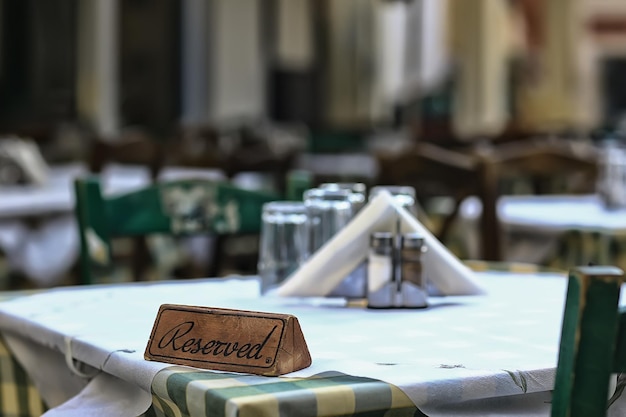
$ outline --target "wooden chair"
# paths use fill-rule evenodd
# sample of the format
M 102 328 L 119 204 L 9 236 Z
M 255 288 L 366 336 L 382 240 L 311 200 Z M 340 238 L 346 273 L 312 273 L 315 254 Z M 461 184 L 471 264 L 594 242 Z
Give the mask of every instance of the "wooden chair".
M 483 236 L 482 242 L 483 254 L 487 259 L 502 260 L 501 229 L 497 213 L 497 201 L 500 194 L 499 186 L 501 181 L 512 178 L 525 178 L 531 181 L 534 193 L 538 194 L 555 193 L 593 193 L 598 170 L 598 159 L 596 149 L 590 144 L 577 144 L 564 139 L 547 138 L 541 139 L 520 141 L 499 145 L 479 155 L 479 164 L 481 176 L 481 184 L 478 195 L 481 199 L 483 206 L 481 221 Z M 557 178 L 566 180 L 570 185 L 568 190 L 551 190 L 544 185 Z
M 593 266 L 574 269 L 570 273 L 563 321 L 559 355 L 552 406 L 552 417 L 599 417 L 607 415 L 607 407 L 611 401 L 608 396 L 611 374 L 626 371 L 626 309 L 618 309 L 621 285 L 625 282 L 623 271 L 615 267 Z
M 438 231 L 433 231 L 441 241 L 445 241 L 452 224 L 458 212 L 461 200 L 475 193 L 480 183 L 477 159 L 470 155 L 451 150 L 429 143 L 418 143 L 408 151 L 400 153 L 380 153 L 376 155 L 379 166 L 377 182 L 381 184 L 407 185 L 416 188 L 417 197 L 423 205 L 425 199 L 435 196 L 451 196 L 456 203 L 452 212 L 444 220 Z
M 214 128 L 205 126 L 192 128 L 181 128 L 174 140 L 170 142 L 167 152 L 171 164 L 196 167 L 208 167 L 222 170 L 229 179 L 233 179 L 236 175 L 245 172 L 257 172 L 271 175 L 278 193 L 285 197 L 287 190 L 287 176 L 289 171 L 293 169 L 300 150 L 296 148 L 277 151 L 269 144 L 269 139 L 251 127 L 243 126 L 230 133 L 239 139 L 233 149 L 227 151 L 220 146 L 220 136 L 221 132 Z
M 142 236 L 155 233 L 181 236 L 214 233 L 218 235 L 249 233 L 260 234 L 262 204 L 275 200 L 276 196 L 265 193 L 239 189 L 225 183 L 218 183 L 205 180 L 182 180 L 157 183 L 126 194 L 115 196 L 103 196 L 100 179 L 95 176 L 75 180 L 76 212 L 80 232 L 81 252 L 81 283 L 90 284 L 105 279 L 112 271 L 113 264 L 112 239 L 123 237 Z M 134 280 L 142 279 L 135 275 Z
M 156 180 L 165 163 L 165 157 L 166 153 L 165 144 L 160 142 L 145 129 L 134 129 L 123 132 L 115 140 L 109 141 L 105 140 L 90 130 L 84 131 L 89 147 L 86 157 L 89 170 L 91 174 L 101 174 L 107 165 L 113 163 L 125 165 L 144 166 L 148 168 L 151 180 Z M 143 275 L 150 265 L 150 252 L 145 236 L 137 236 L 132 239 L 132 243 L 126 255 L 129 259 L 132 275 L 138 277 Z
M 112 163 L 139 165 L 146 166 L 149 170 L 152 179 L 156 179 L 165 163 L 165 158 L 166 150 L 165 145 L 144 131 L 138 130 L 124 133 L 121 137 L 114 141 L 106 141 L 92 134 L 90 140 L 90 148 L 87 157 L 87 161 L 90 172 L 97 174 L 101 173 L 106 165 Z
M 455 202 L 454 210 L 445 218 L 440 230 L 435 232 L 440 240 L 444 241 L 451 226 L 456 218 L 462 200 L 469 195 L 476 195 L 481 199 L 483 209 L 480 220 L 481 240 L 481 258 L 490 261 L 503 261 L 500 226 L 497 214 L 497 200 L 501 193 L 502 181 L 516 177 L 528 179 L 534 187 L 533 191 L 537 193 L 545 193 L 549 190 L 542 188 L 547 180 L 579 174 L 585 178 L 585 188 L 573 191 L 592 191 L 597 173 L 597 156 L 594 148 L 589 145 L 578 147 L 571 141 L 545 138 L 536 140 L 529 139 L 499 144 L 484 143 L 462 148 L 449 149 L 427 142 L 417 143 L 412 150 L 400 154 L 378 153 L 379 171 L 378 182 L 387 184 L 409 185 L 415 187 L 419 198 L 440 195 L 452 196 Z

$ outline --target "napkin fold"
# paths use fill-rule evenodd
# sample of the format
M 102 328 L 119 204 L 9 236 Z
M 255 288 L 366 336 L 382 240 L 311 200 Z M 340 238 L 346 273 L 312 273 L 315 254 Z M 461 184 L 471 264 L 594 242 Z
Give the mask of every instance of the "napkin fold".
M 141 389 L 134 385 L 106 373 L 100 373 L 90 381 L 81 393 L 57 407 L 48 410 L 42 417 L 82 417 L 86 415 L 93 417 L 106 417 L 110 416 L 127 417 L 142 415 L 147 411 L 153 401 L 150 393 Z
M 326 296 L 367 257 L 369 249 L 369 237 L 373 232 L 384 231 L 393 231 L 397 221 L 400 219 L 402 233 L 417 232 L 423 235 L 428 250 L 423 257 L 424 272 L 428 280 L 443 295 L 474 295 L 485 294 L 484 290 L 475 279 L 474 273 L 457 258 L 425 227 L 410 213 L 396 202 L 389 192 L 383 192 L 375 197 L 355 216 L 353 220 L 317 251 L 277 289 L 277 296 Z

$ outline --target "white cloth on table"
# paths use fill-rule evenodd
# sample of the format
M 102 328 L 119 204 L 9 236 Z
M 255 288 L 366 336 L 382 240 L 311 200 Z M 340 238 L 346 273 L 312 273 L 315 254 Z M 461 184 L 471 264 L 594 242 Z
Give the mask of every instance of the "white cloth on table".
M 608 209 L 598 195 L 589 194 L 587 195 L 513 195 L 500 197 L 497 205 L 498 217 L 502 227 L 504 242 L 504 260 L 508 262 L 524 262 L 541 264 L 554 252 L 561 236 L 567 231 L 579 231 L 585 233 L 599 232 L 609 235 L 626 235 L 626 209 Z M 478 197 L 468 197 L 462 203 L 459 210 L 460 228 L 463 232 L 464 244 L 470 258 L 475 258 L 478 254 L 480 231 L 478 221 L 482 212 L 482 205 Z
M 122 409 L 127 416 L 138 416 L 144 413 L 152 403 L 152 397 L 150 393 L 139 389 L 127 382 L 106 373 L 101 373 L 91 380 L 82 392 L 77 396 L 72 398 L 63 404 L 46 412 L 42 417 L 82 417 L 87 415 L 91 417 L 101 417 L 118 416 Z
M 480 273 L 479 282 L 489 289 L 487 296 L 433 297 L 430 309 L 416 311 L 397 310 L 375 311 L 349 307 L 340 299 L 259 297 L 259 281 L 250 279 L 208 280 L 153 284 L 138 284 L 54 290 L 0 304 L 0 329 L 4 336 L 12 334 L 57 352 L 56 360 L 68 351 L 67 336 L 71 337 L 71 356 L 78 362 L 84 362 L 114 377 L 101 379 L 103 392 L 114 395 L 121 394 L 116 384 L 122 379 L 135 390 L 148 392 L 159 369 L 169 365 L 143 360 L 143 353 L 159 306 L 164 303 L 199 305 L 293 314 L 298 317 L 313 360 L 313 365 L 288 376 L 308 377 L 330 370 L 387 381 L 401 388 L 416 405 L 432 417 L 440 415 L 458 415 L 459 408 L 449 404 L 462 402 L 491 411 L 497 402 L 496 397 L 522 405 L 528 394 L 552 390 L 566 281 L 563 276 L 554 274 L 520 275 L 509 273 Z M 91 407 L 95 398 L 89 388 L 72 402 L 78 407 Z M 136 416 L 121 403 L 110 415 Z M 41 361 L 32 355 L 30 369 Z M 103 395 L 101 400 L 110 405 L 108 397 Z
M 288 376 L 307 377 L 330 370 L 387 381 L 401 388 L 416 405 L 430 417 L 447 416 L 548 416 L 549 404 L 543 404 L 553 386 L 567 279 L 561 274 L 520 274 L 496 272 L 478 274 L 478 280 L 489 291 L 485 296 L 457 297 L 433 297 L 431 308 L 418 311 L 396 310 L 374 311 L 346 306 L 344 301 L 338 299 L 259 297 L 259 281 L 251 279 L 218 279 L 87 287 L 53 290 L 44 293 L 0 303 L 0 330 L 5 338 L 11 334 L 21 337 L 32 346 L 40 345 L 57 352 L 56 361 L 67 351 L 66 336 L 72 336 L 72 358 L 99 368 L 116 378 L 100 378 L 101 390 L 121 394 L 116 384 L 122 379 L 136 390 L 149 391 L 159 367 L 168 365 L 143 360 L 143 353 L 159 306 L 164 303 L 199 305 L 293 314 L 298 318 L 313 359 L 312 366 Z M 81 408 L 94 406 L 92 392 L 88 389 L 71 404 Z M 110 415 L 135 417 L 134 410 L 125 409 L 121 401 L 117 410 L 110 410 Z M 614 407 L 624 415 L 624 395 Z M 32 366 L 36 366 L 42 360 L 31 354 Z M 106 396 L 102 396 L 103 406 L 111 404 Z M 58 385 L 59 380 L 47 380 Z
M 2 337 L 17 362 L 22 365 L 47 407 L 57 407 L 82 391 L 89 381 L 72 373 L 66 365 L 63 358 L 63 354 L 42 344 L 35 344 L 27 337 L 9 333 L 4 333 Z
M 12 269 L 21 272 L 38 287 L 52 287 L 60 282 L 75 263 L 79 253 L 79 242 L 78 231 L 73 211 L 75 201 L 73 187 L 74 179 L 88 172 L 83 164 L 69 164 L 51 167 L 49 179 L 42 185 L 3 187 L 0 191 L 2 198 L 0 202 L 0 248 L 5 254 Z M 150 180 L 148 168 L 134 166 L 109 165 L 103 170 L 105 192 L 117 192 L 134 188 L 144 185 Z M 29 224 L 24 218 L 36 219 L 35 224 Z
M 419 232 L 424 238 L 428 249 L 423 258 L 424 272 L 430 282 L 444 295 L 474 295 L 481 294 L 485 291 L 474 278 L 474 273 L 464 265 L 414 217 L 397 203 L 388 192 L 383 192 L 370 202 L 356 215 L 354 219 L 314 254 L 278 288 L 277 294 L 281 296 L 326 296 L 349 274 L 366 259 L 369 248 L 369 235 L 377 231 L 393 231 L 396 223 L 400 219 L 402 232 Z
M 78 257 L 79 249 L 79 240 L 74 216 L 70 214 L 49 217 L 35 228 L 30 228 L 21 221 L 10 221 L 0 222 L 0 247 L 5 253 L 12 269 L 22 272 L 34 282 L 38 287 L 50 287 L 58 283 L 60 279 L 73 265 Z
M 73 211 L 75 202 L 73 183 L 74 179 L 88 173 L 84 164 L 69 164 L 50 167 L 50 176 L 44 185 L 36 186 L 13 186 L 0 188 L 0 250 L 6 255 L 11 269 L 21 272 L 37 286 L 42 288 L 56 286 L 66 275 L 78 258 L 80 251 L 78 229 Z M 143 166 L 110 164 L 105 167 L 101 175 L 103 179 L 103 193 L 108 194 L 125 192 L 147 185 L 150 181 L 149 169 Z M 219 181 L 226 179 L 220 170 L 199 169 L 178 167 L 168 167 L 163 169 L 159 179 L 166 180 L 197 178 Z M 23 217 L 36 218 L 36 224 L 32 225 L 24 221 Z

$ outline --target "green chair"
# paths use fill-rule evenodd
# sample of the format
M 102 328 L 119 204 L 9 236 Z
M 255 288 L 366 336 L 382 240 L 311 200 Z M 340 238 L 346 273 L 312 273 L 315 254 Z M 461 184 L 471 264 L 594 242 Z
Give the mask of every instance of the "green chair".
M 81 250 L 80 262 L 81 274 L 80 283 L 87 284 L 106 282 L 114 270 L 112 247 L 112 239 L 156 234 L 184 236 L 212 233 L 218 236 L 240 234 L 260 234 L 262 205 L 266 202 L 276 200 L 276 196 L 266 193 L 240 189 L 226 183 L 203 180 L 181 180 L 157 183 L 122 195 L 108 196 L 103 195 L 99 176 L 75 179 L 76 213 L 79 227 Z
M 599 266 L 575 268 L 570 273 L 566 299 L 552 407 L 552 417 L 599 417 L 607 415 L 607 408 L 615 397 L 620 395 L 624 387 L 620 386 L 610 401 L 608 394 L 611 374 L 626 372 L 626 309 L 618 309 L 621 286 L 625 281 L 623 271 L 615 267 Z
M 304 170 L 292 170 L 287 173 L 286 190 L 286 200 L 295 201 L 302 201 L 304 192 L 308 189 L 313 188 L 314 178 L 311 172 Z

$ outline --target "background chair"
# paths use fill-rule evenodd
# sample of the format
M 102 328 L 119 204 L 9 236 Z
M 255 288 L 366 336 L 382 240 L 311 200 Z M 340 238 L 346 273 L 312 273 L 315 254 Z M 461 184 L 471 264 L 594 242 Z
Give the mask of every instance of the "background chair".
M 126 131 L 113 141 L 106 141 L 93 135 L 88 138 L 89 148 L 87 152 L 87 161 L 90 172 L 98 174 L 102 172 L 107 164 L 113 163 L 140 166 L 146 166 L 149 170 L 152 179 L 156 179 L 165 164 L 165 157 L 166 151 L 165 144 L 145 131 L 138 129 Z
M 451 196 L 454 202 L 453 210 L 445 217 L 439 230 L 435 232 L 440 240 L 445 241 L 452 225 L 458 214 L 461 202 L 470 195 L 476 195 L 482 202 L 482 212 L 480 221 L 481 233 L 481 258 L 490 261 L 503 261 L 500 226 L 497 214 L 497 201 L 500 195 L 507 193 L 505 182 L 521 181 L 528 183 L 529 191 L 534 193 L 593 192 L 598 169 L 598 159 L 596 149 L 589 144 L 553 138 L 527 139 L 497 144 L 485 142 L 464 148 L 448 149 L 428 142 L 418 143 L 410 150 L 400 153 L 378 153 L 379 170 L 379 183 L 414 186 L 418 199 L 426 206 L 423 200 L 435 196 Z M 567 185 L 568 189 L 549 188 L 557 181 Z
M 88 144 L 86 159 L 89 171 L 94 174 L 102 174 L 107 165 L 116 164 L 147 167 L 152 181 L 157 179 L 165 163 L 165 157 L 166 151 L 164 143 L 160 142 L 144 128 L 143 129 L 135 128 L 123 132 L 113 140 L 105 140 L 89 130 L 83 133 Z M 132 242 L 128 248 L 125 257 L 129 259 L 132 275 L 136 277 L 141 276 L 147 269 L 150 263 L 150 251 L 145 236 L 137 236 L 132 238 Z
M 117 196 L 104 196 L 99 177 L 90 177 L 75 180 L 76 206 L 76 214 L 79 226 L 81 247 L 81 283 L 88 284 L 110 279 L 113 272 L 113 261 L 112 240 L 121 237 L 143 236 L 151 234 L 160 234 L 183 236 L 211 233 L 219 235 L 251 233 L 256 234 L 260 233 L 262 205 L 277 198 L 272 194 L 239 189 L 228 184 L 202 180 L 182 180 L 158 183 L 132 192 Z M 139 280 L 143 277 L 134 275 L 134 280 Z
M 218 128 L 209 126 L 181 127 L 176 136 L 169 141 L 165 151 L 167 155 L 166 162 L 171 165 L 220 169 L 231 180 L 241 173 L 248 173 L 252 172 L 269 176 L 273 183 L 273 187 L 280 195 L 285 196 L 287 192 L 287 176 L 289 171 L 294 169 L 297 157 L 306 145 L 306 133 L 294 129 L 274 127 L 267 125 L 243 124 L 234 128 Z

